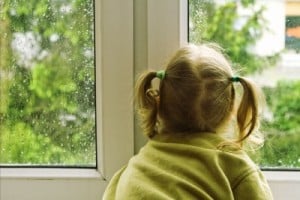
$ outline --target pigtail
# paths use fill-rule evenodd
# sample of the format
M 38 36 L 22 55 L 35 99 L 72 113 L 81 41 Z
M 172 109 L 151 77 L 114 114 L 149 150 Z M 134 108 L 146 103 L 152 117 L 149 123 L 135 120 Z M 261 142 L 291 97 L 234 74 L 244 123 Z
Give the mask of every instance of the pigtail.
M 141 126 L 144 131 L 145 134 L 149 137 L 151 137 L 155 135 L 157 131 L 156 128 L 157 117 L 158 107 L 158 95 L 159 97 L 158 91 L 152 88 L 152 81 L 156 76 L 156 72 L 144 72 L 138 79 L 136 83 L 135 90 L 135 103 L 137 111 L 141 118 Z
M 239 78 L 239 82 L 240 82 L 243 88 L 243 94 L 237 113 L 237 123 L 239 130 L 239 138 L 237 142 L 241 144 L 245 139 L 249 137 L 252 133 L 259 125 L 258 115 L 259 115 L 260 98 L 259 98 L 262 94 L 256 86 L 246 78 Z

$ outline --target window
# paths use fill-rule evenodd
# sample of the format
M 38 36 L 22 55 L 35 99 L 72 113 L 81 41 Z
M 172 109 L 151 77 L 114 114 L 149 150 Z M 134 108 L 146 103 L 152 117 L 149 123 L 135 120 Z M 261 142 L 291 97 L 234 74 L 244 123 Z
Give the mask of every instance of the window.
M 71 168 L 62 166 L 51 167 L 47 166 L 37 167 L 22 166 L 16 167 L 0 167 L 0 199 L 10 200 L 11 199 L 28 199 L 32 200 L 39 199 L 55 199 L 59 200 L 70 199 L 76 200 L 85 199 L 95 200 L 100 199 L 109 179 L 112 177 L 113 173 L 123 165 L 133 154 L 133 117 L 131 103 L 129 98 L 133 83 L 133 76 L 132 72 L 133 60 L 133 3 L 129 0 L 103 0 L 99 1 L 95 1 L 95 39 L 96 89 L 96 119 L 97 129 L 96 133 L 97 143 L 97 159 L 96 167 L 90 167 L 72 166 Z M 3 0 L 0 3 L 2 12 Z M 0 54 L 0 59 L 2 62 L 2 54 Z
M 242 75 L 249 76 L 262 86 L 267 100 L 267 108 L 263 115 L 262 129 L 265 134 L 265 144 L 256 154 L 252 156 L 260 165 L 264 169 L 300 169 L 300 138 L 299 134 L 300 130 L 299 105 L 300 99 L 300 45 L 300 36 L 299 32 L 300 24 L 300 9 L 291 9 L 295 7 L 300 8 L 300 2 L 296 1 L 286 1 L 282 0 L 274 1 L 223 1 L 217 0 L 213 1 L 189 0 L 189 31 L 190 41 L 196 43 L 204 40 L 216 42 L 220 44 L 224 47 L 226 52 L 232 60 L 236 70 Z
M 95 76 L 94 47 L 94 13 L 93 0 L 82 1 L 76 0 L 54 1 L 33 1 L 10 0 L 2 2 L 1 25 L 1 41 L 0 45 L 1 57 L 1 108 L 0 113 L 1 121 L 0 128 L 1 134 L 0 165 L 5 166 L 49 166 L 96 167 L 96 135 L 95 112 Z
M 137 149 L 141 144 L 138 131 L 135 135 L 135 144 L 133 145 L 133 116 L 130 102 L 133 80 L 133 69 L 137 73 L 147 66 L 153 67 L 162 65 L 167 57 L 171 54 L 181 45 L 187 42 L 187 0 L 153 0 L 149 1 L 135 0 L 96 0 L 95 5 L 95 52 L 96 70 L 97 138 L 97 169 L 43 168 L 0 168 L 0 199 L 11 200 L 17 199 L 30 200 L 42 199 L 47 200 L 55 199 L 60 200 L 70 199 L 75 200 L 86 199 L 93 200 L 100 199 L 109 179 L 117 169 L 124 165 L 133 154 L 133 146 Z M 299 199 L 300 175 L 296 172 L 266 171 L 265 173 L 277 200 L 294 200 Z

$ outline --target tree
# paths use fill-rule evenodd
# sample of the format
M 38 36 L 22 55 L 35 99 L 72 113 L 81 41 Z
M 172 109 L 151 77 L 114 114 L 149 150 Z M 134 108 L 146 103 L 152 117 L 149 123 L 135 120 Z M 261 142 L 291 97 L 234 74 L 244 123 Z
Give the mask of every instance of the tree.
M 1 145 L 7 147 L 1 149 L 0 153 L 7 156 L 1 157 L 0 163 L 15 163 L 20 164 L 33 163 L 37 164 L 86 165 L 95 165 L 95 94 L 93 16 L 93 2 L 89 0 L 65 0 L 59 1 L 37 0 L 7 0 L 2 3 L 1 22 L 1 30 L 6 30 L 0 34 L 7 34 L 7 43 L 0 42 L 1 56 L 6 54 L 5 62 L 1 64 L 1 71 L 7 71 L 10 75 L 5 84 L 1 86 L 1 100 L 4 96 L 6 104 L 1 101 L 1 123 L 0 127 L 1 133 L 0 139 Z M 27 52 L 23 52 L 19 48 L 27 45 L 31 45 Z M 12 135 L 16 135 L 17 138 L 14 145 L 10 145 Z M 30 156 L 24 154 L 31 146 Z M 17 155 L 21 153 L 25 156 Z
M 257 55 L 249 50 L 249 47 L 255 44 L 262 35 L 263 31 L 267 30 L 266 24 L 267 24 L 263 17 L 264 7 L 260 7 L 259 9 L 255 8 L 256 0 L 228 1 L 224 4 L 218 4 L 214 1 L 205 0 L 201 1 L 197 0 L 190 0 L 190 41 L 196 43 L 204 41 L 215 42 L 223 47 L 232 61 L 235 68 L 242 68 L 240 73 L 247 74 L 263 69 L 263 67 L 268 66 L 273 57 L 270 58 Z M 238 7 L 242 8 L 252 10 L 252 15 L 241 17 L 238 13 Z
M 258 157 L 259 162 L 264 166 L 279 166 L 295 168 L 300 166 L 299 158 L 300 154 L 300 150 L 299 145 L 300 137 L 299 133 L 300 129 L 300 103 L 300 81 L 279 81 L 275 88 L 266 88 L 265 91 L 267 97 L 267 101 L 270 108 L 273 114 L 273 119 L 268 121 L 264 121 L 264 132 L 266 133 L 267 139 L 264 147 L 260 151 L 260 158 Z

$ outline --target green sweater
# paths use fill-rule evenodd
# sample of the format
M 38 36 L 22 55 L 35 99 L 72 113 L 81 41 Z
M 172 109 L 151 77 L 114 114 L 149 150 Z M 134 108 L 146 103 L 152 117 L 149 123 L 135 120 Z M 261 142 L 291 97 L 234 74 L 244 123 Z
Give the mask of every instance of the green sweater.
M 137 155 L 130 159 L 129 163 L 115 174 L 105 191 L 103 198 L 105 200 L 133 200 L 137 199 L 162 200 L 191 200 L 195 199 L 206 200 L 229 200 L 233 199 L 242 200 L 269 200 L 273 199 L 270 189 L 263 175 L 259 169 L 251 160 L 244 151 L 233 148 L 218 148 L 218 145 L 225 140 L 215 134 L 207 133 L 199 133 L 186 136 L 182 134 L 164 135 L 157 135 L 146 144 Z

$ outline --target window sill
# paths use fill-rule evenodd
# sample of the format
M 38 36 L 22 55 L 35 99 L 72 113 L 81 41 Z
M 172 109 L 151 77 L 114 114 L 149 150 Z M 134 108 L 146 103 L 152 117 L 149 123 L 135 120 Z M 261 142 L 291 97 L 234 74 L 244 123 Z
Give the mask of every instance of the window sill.
M 0 178 L 3 179 L 33 179 L 44 180 L 65 179 L 92 179 L 105 180 L 101 174 L 100 172 L 95 169 L 81 169 L 59 168 L 7 168 L 0 168 Z
M 300 184 L 300 171 L 263 171 L 263 173 L 268 181 L 273 182 L 299 182 Z
M 105 180 L 99 171 L 95 169 L 83 169 L 61 168 L 0 168 L 0 178 L 3 179 L 44 179 L 48 180 L 55 179 L 96 179 Z M 277 182 L 285 181 L 300 182 L 300 171 L 263 171 L 264 174 L 268 181 Z

